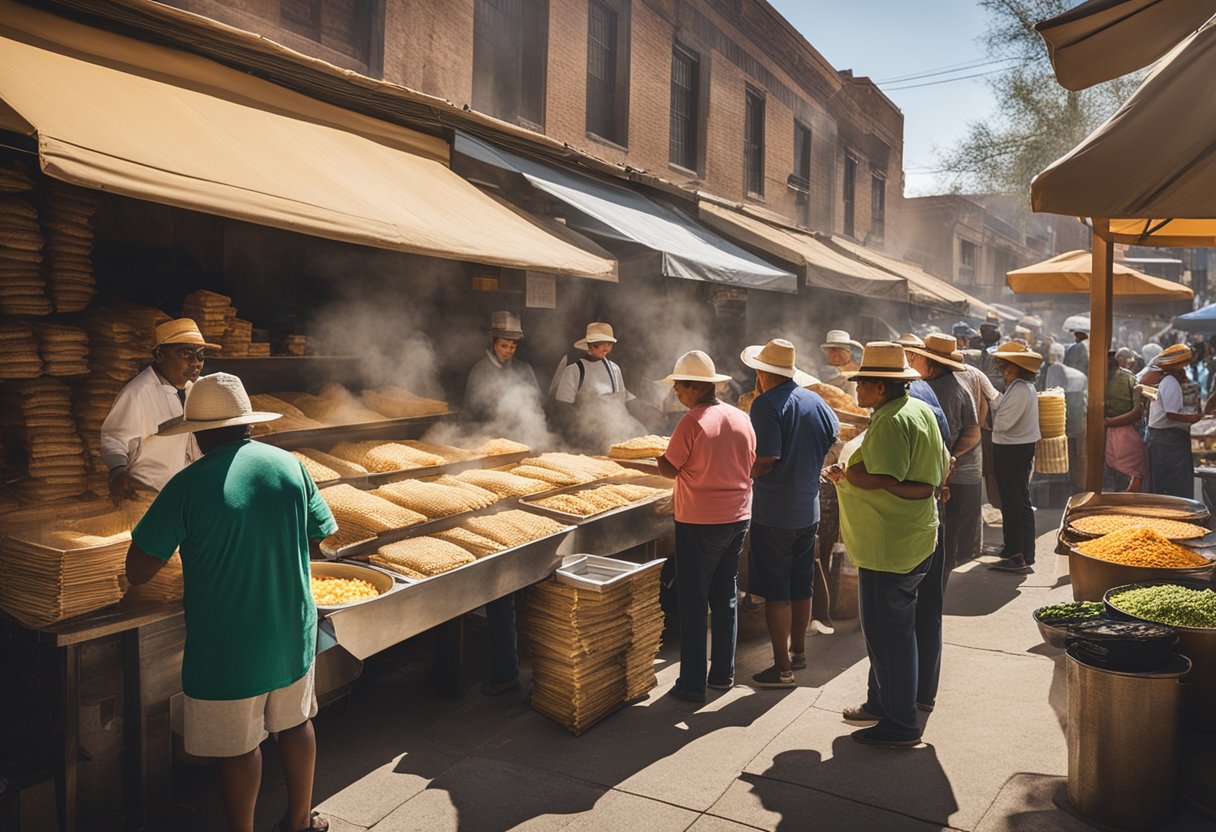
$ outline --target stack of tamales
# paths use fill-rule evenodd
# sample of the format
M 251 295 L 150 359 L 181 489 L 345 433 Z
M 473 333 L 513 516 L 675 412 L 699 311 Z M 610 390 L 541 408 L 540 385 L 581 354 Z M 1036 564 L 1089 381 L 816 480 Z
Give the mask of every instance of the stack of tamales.
M 41 188 L 43 195 L 40 211 L 40 217 L 46 240 L 45 257 L 45 270 L 50 294 L 57 312 L 76 312 L 85 309 L 95 293 L 95 282 L 92 265 L 92 254 L 94 233 L 93 218 L 96 208 L 95 192 L 47 179 Z
M 34 326 L 39 342 L 39 350 L 46 375 L 60 377 L 82 376 L 89 374 L 88 355 L 89 351 L 87 331 L 76 327 L 41 323 Z
M 10 439 L 18 441 L 26 448 L 28 477 L 19 481 L 14 488 L 22 500 L 41 502 L 79 495 L 88 489 L 88 461 L 72 415 L 70 389 L 62 382 L 46 378 L 6 385 L 2 395 L 3 426 Z
M 129 534 L 102 537 L 76 532 L 39 532 L 0 538 L 0 573 L 5 577 L 0 583 L 0 607 L 28 627 L 42 627 L 118 603 L 124 595 L 119 581 L 129 543 Z
M 198 290 L 187 295 L 182 302 L 182 316 L 194 319 L 205 338 L 214 342 L 224 336 L 228 329 L 231 320 L 235 318 L 236 310 L 231 305 L 230 297 L 206 290 Z
M 530 587 L 525 594 L 526 602 L 521 616 L 522 630 L 533 660 L 533 680 L 532 707 L 578 735 L 613 711 L 657 685 L 653 662 L 658 650 L 663 620 L 658 597 L 658 573 L 651 569 L 602 593 L 569 587 L 552 579 Z
M 252 333 L 253 325 L 250 321 L 234 317 L 228 320 L 225 332 L 220 336 L 219 343 L 223 347 L 222 355 L 226 358 L 248 357 L 250 353 L 250 346 L 252 342 Z
M 450 409 L 449 405 L 443 401 L 418 396 L 407 390 L 396 386 L 384 386 L 363 391 L 361 397 L 367 407 L 390 418 L 409 418 L 448 413 Z
M 108 496 L 107 472 L 100 456 L 100 429 L 122 387 L 136 375 L 151 360 L 155 326 L 170 319 L 167 314 L 158 309 L 121 302 L 114 302 L 85 314 L 82 324 L 89 337 L 89 377 L 73 385 L 72 401 L 73 411 L 81 436 L 89 453 L 89 490 L 101 496 Z
M 33 204 L 23 197 L 10 195 L 24 184 L 16 178 L 24 175 L 14 169 L 5 169 L 0 178 L 0 312 L 17 315 L 46 315 L 52 312 L 52 304 L 46 293 L 46 284 L 42 273 L 45 239 L 38 222 L 38 214 Z

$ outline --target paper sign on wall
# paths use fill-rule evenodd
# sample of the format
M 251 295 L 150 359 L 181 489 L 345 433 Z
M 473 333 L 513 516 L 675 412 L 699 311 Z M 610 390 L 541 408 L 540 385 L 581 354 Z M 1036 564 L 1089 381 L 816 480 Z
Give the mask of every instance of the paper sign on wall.
M 551 309 L 556 309 L 556 280 L 554 275 L 538 274 L 529 272 L 526 276 L 526 291 L 525 304 L 526 308 Z

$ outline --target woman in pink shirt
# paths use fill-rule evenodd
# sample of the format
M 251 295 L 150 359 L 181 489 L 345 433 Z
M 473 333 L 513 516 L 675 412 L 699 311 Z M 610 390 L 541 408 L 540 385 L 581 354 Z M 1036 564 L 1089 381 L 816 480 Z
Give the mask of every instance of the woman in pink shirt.
M 674 494 L 677 590 L 680 625 L 680 674 L 671 694 L 687 701 L 704 702 L 706 686 L 724 691 L 733 687 L 737 621 L 737 576 L 740 553 L 749 527 L 751 511 L 751 469 L 755 459 L 756 438 L 748 415 L 716 398 L 715 385 L 730 378 L 716 373 L 713 361 L 703 352 L 695 350 L 681 356 L 668 380 L 679 400 L 688 410 L 677 425 L 665 454 L 657 460 L 661 474 L 675 480 Z M 706 647 L 707 603 L 712 616 L 708 679 Z

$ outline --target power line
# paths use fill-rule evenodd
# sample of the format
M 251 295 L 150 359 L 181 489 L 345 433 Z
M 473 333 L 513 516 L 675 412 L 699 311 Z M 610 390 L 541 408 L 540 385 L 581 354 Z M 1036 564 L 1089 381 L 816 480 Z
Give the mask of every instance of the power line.
M 988 71 L 922 83 L 883 88 L 883 92 L 890 92 L 914 89 L 922 87 L 932 86 L 991 75 L 1004 71 L 999 68 Z
M 891 77 L 875 80 L 875 84 L 896 83 L 901 83 L 914 80 L 978 68 L 984 66 L 997 64 L 1013 60 L 1013 58 L 1006 57 L 997 59 L 987 58 L 981 58 L 953 65 L 935 68 L 905 75 Z

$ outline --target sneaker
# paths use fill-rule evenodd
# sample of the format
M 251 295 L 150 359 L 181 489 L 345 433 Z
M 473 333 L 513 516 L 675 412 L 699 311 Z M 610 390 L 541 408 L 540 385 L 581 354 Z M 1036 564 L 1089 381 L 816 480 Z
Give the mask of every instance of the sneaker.
M 834 627 L 824 622 L 817 620 L 811 620 L 809 630 L 814 633 L 825 635 L 830 635 L 834 634 Z
M 670 695 L 681 700 L 697 703 L 703 703 L 707 700 L 704 693 L 696 693 L 682 689 L 677 683 L 669 691 Z
M 520 686 L 518 676 L 508 680 L 502 680 L 490 679 L 484 682 L 481 687 L 481 693 L 486 696 L 498 696 L 512 690 L 517 690 Z
M 842 713 L 843 719 L 850 722 L 871 722 L 876 723 L 880 721 L 881 717 L 868 711 L 864 705 L 854 706 L 844 709 Z
M 988 566 L 989 570 L 999 571 L 1016 574 L 1029 574 L 1033 572 L 1033 568 L 1026 562 L 1022 556 L 1006 558 Z
M 734 678 L 732 677 L 725 682 L 707 682 L 707 688 L 724 691 L 733 689 L 735 682 Z
M 807 661 L 805 653 L 791 653 L 791 670 L 798 670 L 807 668 Z
M 922 741 L 920 736 L 910 737 L 892 733 L 888 730 L 876 726 L 852 732 L 851 736 L 854 741 L 862 744 L 902 748 L 910 748 L 920 745 Z
M 784 689 L 793 688 L 797 686 L 793 671 L 780 671 L 775 665 L 763 671 L 752 676 L 754 686 L 761 688 L 776 689 Z

